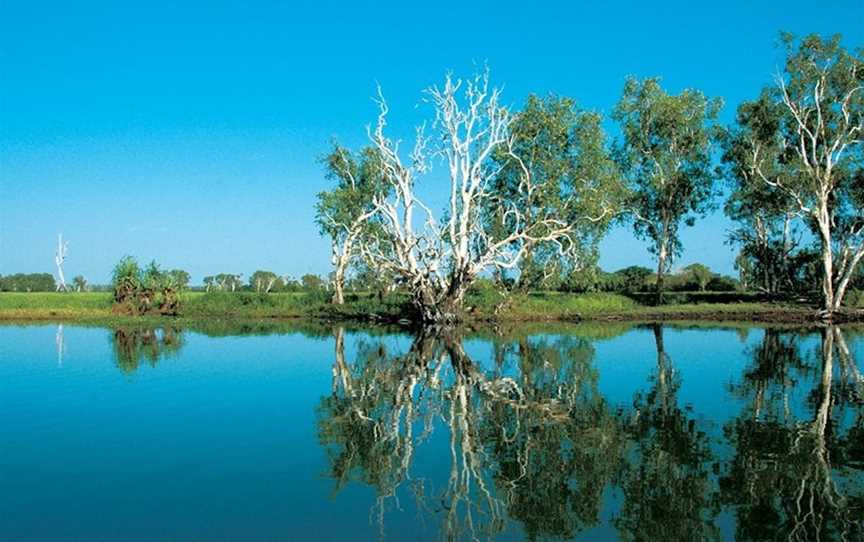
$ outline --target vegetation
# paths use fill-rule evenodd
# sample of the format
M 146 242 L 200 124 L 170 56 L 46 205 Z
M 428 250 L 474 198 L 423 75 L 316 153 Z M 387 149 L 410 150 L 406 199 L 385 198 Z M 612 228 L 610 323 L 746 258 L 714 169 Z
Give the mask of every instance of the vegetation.
M 628 212 L 632 215 L 635 235 L 651 240 L 651 251 L 657 256 L 657 303 L 662 302 L 665 274 L 682 248 L 679 235 L 680 224 L 690 225 L 708 210 L 715 194 L 715 175 L 712 169 L 711 150 L 717 131 L 715 122 L 722 103 L 719 99 L 709 100 L 700 91 L 686 90 L 678 95 L 669 95 L 660 86 L 658 78 L 642 80 L 631 79 L 625 84 L 624 93 L 612 117 L 621 123 L 624 138 L 617 155 L 632 195 Z
M 520 111 L 507 108 L 485 72 L 465 81 L 451 77 L 425 91 L 434 121 L 418 130 L 412 151 L 406 155 L 385 131 L 390 110 L 380 94 L 378 122 L 368 130 L 369 144 L 356 152 L 336 144 L 322 160 L 331 189 L 318 194 L 315 222 L 331 243 L 333 272 L 327 279 L 310 273 L 297 279 L 258 269 L 247 278 L 229 271 L 202 278 L 206 296 L 191 298 L 183 311 L 179 307 L 191 276 L 180 268 L 164 272 L 154 262 L 142 270 L 133 258 L 124 258 L 115 269 L 112 284 L 115 313 L 135 315 L 197 315 L 310 316 L 329 318 L 404 319 L 430 324 L 450 324 L 470 319 L 561 318 L 644 313 L 652 290 L 655 314 L 668 314 L 670 304 L 714 302 L 750 302 L 778 301 L 775 311 L 807 312 L 818 299 L 823 319 L 845 318 L 862 304 L 864 235 L 864 53 L 847 51 L 838 37 L 782 35 L 786 56 L 783 72 L 753 100 L 740 104 L 734 125 L 723 129 L 715 123 L 722 103 L 690 88 L 673 95 L 661 87 L 659 78 L 628 79 L 612 116 L 622 135 L 614 145 L 607 139 L 600 114 L 582 109 L 570 97 L 530 95 Z M 676 269 L 681 250 L 680 228 L 694 223 L 716 204 L 721 176 L 729 185 L 723 209 L 736 224 L 727 241 L 737 248 L 737 279 L 718 275 L 698 262 Z M 647 239 L 657 260 L 656 272 L 636 265 L 608 273 L 598 267 L 599 242 L 614 222 L 631 223 L 637 236 Z M 14 293 L 68 289 L 47 273 L 0 277 L 0 290 Z M 447 199 L 443 212 L 434 212 L 419 194 Z M 66 244 L 59 237 L 56 262 L 60 279 Z M 73 279 L 74 296 L 89 288 L 81 274 Z M 429 173 L 440 162 L 446 167 L 443 175 Z M 436 191 L 436 179 L 444 179 L 446 189 Z
M 48 273 L 19 273 L 0 277 L 0 291 L 9 292 L 47 292 L 56 290 L 56 285 L 54 277 Z
M 134 258 L 126 256 L 115 266 L 112 279 L 114 311 L 121 314 L 140 315 L 156 313 L 169 316 L 178 314 L 180 300 L 179 293 L 182 288 L 177 282 L 175 274 L 162 271 L 154 260 L 146 268 L 141 269 Z

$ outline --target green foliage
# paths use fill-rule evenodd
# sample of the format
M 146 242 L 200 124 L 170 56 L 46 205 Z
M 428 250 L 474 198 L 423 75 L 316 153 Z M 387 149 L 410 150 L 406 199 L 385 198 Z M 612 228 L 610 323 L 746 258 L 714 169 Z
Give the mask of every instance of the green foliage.
M 180 269 L 175 269 L 165 272 L 170 278 L 179 290 L 183 290 L 187 289 L 191 278 L 188 272 Z
M 73 282 L 73 287 L 75 291 L 80 292 L 85 291 L 87 286 L 87 281 L 82 275 L 78 275 L 73 278 L 72 284 Z
M 275 273 L 270 271 L 258 270 L 251 275 L 249 281 L 249 288 L 259 293 L 266 293 L 282 291 L 285 286 L 284 280 Z
M 551 266 L 564 272 L 591 265 L 596 261 L 596 246 L 609 227 L 623 201 L 624 190 L 616 164 L 610 156 L 600 114 L 579 109 L 571 98 L 552 96 L 542 98 L 531 94 L 525 106 L 515 117 L 510 129 L 513 140 L 512 152 L 519 160 L 503 149 L 495 153 L 494 160 L 501 169 L 493 184 L 493 197 L 489 199 L 485 211 L 487 228 L 495 239 L 504 239 L 518 228 L 526 228 L 533 236 L 542 237 L 549 229 L 542 221 L 551 218 L 576 225 L 573 233 L 563 247 L 557 243 L 548 242 L 527 246 L 521 263 L 518 284 L 522 290 L 554 286 L 547 280 L 556 274 L 547 272 Z M 529 191 L 524 188 L 526 169 L 536 189 Z M 507 211 L 516 206 L 523 216 L 519 218 Z
M 234 291 L 242 289 L 243 285 L 242 278 L 241 280 L 242 275 L 238 274 L 221 273 L 214 276 L 205 276 L 203 279 L 206 291 Z
M 30 292 L 47 291 L 54 291 L 56 288 L 54 278 L 51 274 L 45 273 L 18 273 L 0 278 L 0 290 L 13 292 L 18 291 Z
M 693 281 L 698 285 L 699 290 L 704 292 L 707 286 L 714 276 L 714 273 L 705 265 L 698 263 L 694 263 L 685 267 L 683 271 L 690 276 Z
M 47 292 L 56 290 L 56 285 L 54 277 L 48 273 L 19 273 L 15 274 L 0 277 L 0 291 L 11 292 Z
M 154 260 L 142 270 L 135 259 L 130 256 L 124 256 L 115 267 L 112 276 L 112 282 L 115 312 L 136 315 L 155 313 L 166 315 L 175 315 L 179 312 L 180 300 L 179 294 L 181 287 L 177 284 L 175 274 L 163 272 Z
M 627 79 L 622 96 L 613 113 L 613 118 L 621 124 L 624 139 L 617 148 L 616 157 L 632 194 L 631 208 L 634 218 L 634 230 L 637 236 L 651 240 L 650 250 L 658 256 L 660 272 L 665 273 L 681 250 L 679 231 L 681 224 L 692 225 L 696 219 L 708 211 L 717 192 L 711 154 L 713 140 L 720 135 L 715 122 L 722 104 L 721 100 L 707 98 L 697 90 L 687 89 L 677 95 L 668 94 L 661 86 L 658 77 L 641 80 Z
M 864 127 L 864 51 L 849 52 L 842 45 L 839 34 L 825 39 L 815 34 L 797 40 L 791 34 L 781 34 L 786 56 L 784 69 L 776 84 L 766 87 L 755 100 L 740 104 L 735 125 L 724 134 L 724 167 L 732 189 L 725 213 L 742 225 L 731 234 L 730 242 L 740 247 L 741 252 L 736 263 L 744 279 L 748 278 L 770 293 L 794 290 L 809 282 L 809 269 L 808 254 L 797 247 L 796 229 L 801 226 L 811 229 L 812 240 L 827 256 L 821 273 L 825 308 L 832 310 L 833 297 L 843 279 L 854 273 L 857 262 L 853 256 L 861 245 L 862 204 L 864 200 L 864 149 L 860 133 Z

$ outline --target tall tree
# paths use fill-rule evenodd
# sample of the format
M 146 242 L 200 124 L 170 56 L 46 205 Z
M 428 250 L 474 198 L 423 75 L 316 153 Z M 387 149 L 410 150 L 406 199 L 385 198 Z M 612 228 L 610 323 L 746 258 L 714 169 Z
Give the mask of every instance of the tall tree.
M 348 150 L 335 143 L 333 149 L 321 160 L 325 166 L 327 178 L 337 184 L 333 189 L 319 193 L 316 208 L 316 222 L 322 235 L 327 235 L 331 240 L 331 261 L 334 267 L 333 287 L 334 291 L 332 300 L 333 304 L 343 304 L 346 273 L 352 261 L 359 254 L 360 236 L 374 232 L 374 217 L 376 209 L 373 203 L 376 197 L 381 197 L 386 189 L 382 176 L 382 166 L 377 152 L 371 148 L 364 149 L 356 157 Z
M 600 114 L 579 109 L 571 98 L 553 96 L 541 97 L 530 95 L 523 109 L 516 114 L 510 128 L 512 148 L 500 147 L 493 157 L 502 168 L 490 186 L 495 197 L 489 199 L 491 207 L 488 211 L 491 230 L 505 236 L 511 233 L 514 225 L 509 222 L 508 209 L 502 202 L 519 201 L 526 222 L 533 222 L 535 216 L 552 210 L 566 221 L 580 224 L 579 234 L 572 237 L 576 243 L 567 260 L 554 265 L 561 255 L 554 242 L 527 243 L 519 267 L 517 286 L 524 289 L 542 287 L 551 271 L 567 272 L 593 264 L 596 259 L 596 246 L 615 214 L 607 212 L 608 203 L 624 195 L 618 168 L 610 155 Z M 527 170 L 537 188 L 530 193 L 522 194 L 522 182 Z
M 760 179 L 754 170 L 753 153 L 758 147 L 761 153 L 778 157 L 783 151 L 783 141 L 777 136 L 782 112 L 781 105 L 767 92 L 763 92 L 757 100 L 741 104 L 737 109 L 736 125 L 725 131 L 721 139 L 723 150 L 723 169 L 731 190 L 724 208 L 726 215 L 741 225 L 730 232 L 729 243 L 739 247 L 739 255 L 736 264 L 743 276 L 747 273 L 754 275 L 754 286 L 770 294 L 792 290 L 793 276 L 796 272 L 793 254 L 799 245 L 796 225 L 799 220 L 794 205 L 794 201 L 786 192 L 775 190 Z M 782 166 L 780 159 L 763 164 L 763 174 L 773 178 Z
M 657 256 L 657 302 L 663 301 L 664 277 L 682 248 L 679 233 L 680 224 L 690 225 L 710 208 L 715 192 L 715 175 L 712 169 L 712 142 L 717 133 L 715 121 L 722 105 L 721 99 L 708 99 L 699 90 L 687 89 L 677 95 L 668 94 L 661 86 L 658 78 L 639 80 L 630 77 L 625 84 L 623 94 L 613 113 L 613 118 L 621 124 L 623 139 L 617 154 L 619 163 L 633 196 L 630 208 L 636 235 L 651 241 L 651 251 Z
M 788 210 L 803 218 L 819 240 L 822 271 L 821 297 L 823 314 L 828 318 L 840 308 L 846 291 L 864 252 L 864 166 L 864 52 L 849 53 L 842 45 L 840 35 L 825 39 L 812 34 L 799 41 L 789 34 L 782 34 L 787 56 L 783 72 L 777 77 L 776 84 L 764 90 L 759 100 L 741 107 L 754 108 L 761 101 L 771 106 L 769 129 L 758 131 L 739 115 L 739 130 L 742 134 L 740 169 L 748 174 L 747 183 L 760 185 L 772 196 L 789 202 Z
M 600 220 L 616 211 L 611 204 L 597 206 L 604 208 L 599 216 L 584 216 L 577 220 L 571 215 L 563 215 L 553 206 L 538 207 L 526 214 L 531 195 L 542 189 L 546 179 L 533 177 L 523 158 L 516 153 L 515 142 L 510 130 L 514 117 L 500 102 L 500 90 L 490 87 L 487 73 L 465 81 L 446 78 L 443 86 L 428 89 L 426 94 L 435 111 L 432 136 L 427 136 L 423 128 L 418 130 L 416 142 L 406 165 L 395 141 L 385 136 L 388 108 L 382 97 L 378 122 L 370 135 L 382 162 L 384 177 L 392 193 L 387 197 L 376 198 L 375 205 L 383 234 L 362 246 L 363 254 L 375 264 L 400 277 L 410 290 L 421 320 L 436 323 L 457 321 L 466 290 L 483 271 L 515 268 L 529 247 L 552 242 L 560 252 L 567 252 L 578 246 L 579 229 L 585 221 Z M 427 175 L 433 158 L 440 158 L 446 164 L 449 196 L 443 220 L 439 222 L 431 208 L 420 200 L 415 190 L 420 179 Z M 507 200 L 490 189 L 502 166 L 492 155 L 505 152 L 521 171 L 519 199 Z M 484 211 L 492 206 L 493 202 L 501 206 L 505 233 L 491 230 Z M 591 185 L 591 194 L 605 198 L 604 188 Z M 572 194 L 577 199 L 584 194 Z

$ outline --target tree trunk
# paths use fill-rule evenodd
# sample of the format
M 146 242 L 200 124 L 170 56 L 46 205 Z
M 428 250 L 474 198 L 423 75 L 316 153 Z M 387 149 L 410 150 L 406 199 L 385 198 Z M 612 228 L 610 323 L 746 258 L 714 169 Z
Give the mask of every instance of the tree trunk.
M 655 300 L 657 305 L 661 305 L 663 302 L 664 276 L 667 254 L 666 244 L 664 240 L 661 244 L 658 254 L 657 282 L 656 287 L 656 298 Z
M 818 218 L 821 246 L 821 255 L 823 267 L 822 288 L 822 309 L 829 318 L 837 309 L 833 285 L 833 257 L 830 220 L 828 216 L 827 210 L 822 210 Z
M 419 286 L 414 290 L 413 302 L 418 312 L 421 323 L 432 325 L 449 325 L 457 323 L 461 319 L 462 307 L 465 293 L 470 282 L 465 277 L 464 273 L 457 273 L 451 278 L 449 287 L 443 295 L 436 295 L 432 287 L 428 285 Z
M 664 414 L 668 414 L 669 406 L 669 386 L 671 385 L 666 353 L 664 344 L 663 329 L 661 324 L 654 324 L 652 327 L 655 340 L 655 345 L 657 356 L 657 364 L 658 374 L 657 381 L 658 395 L 660 400 L 661 408 Z
M 335 269 L 334 282 L 333 280 L 334 292 L 331 301 L 332 304 L 337 305 L 344 305 L 344 266 L 340 265 Z

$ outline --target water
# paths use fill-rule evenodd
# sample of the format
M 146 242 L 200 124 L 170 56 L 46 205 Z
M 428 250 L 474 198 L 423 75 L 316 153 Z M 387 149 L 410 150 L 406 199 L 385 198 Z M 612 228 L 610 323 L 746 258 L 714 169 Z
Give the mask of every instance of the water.
M 0 540 L 571 540 L 861 540 L 864 529 L 864 344 L 859 329 L 771 329 L 749 327 L 589 325 L 530 327 L 414 337 L 396 329 L 351 330 L 311 324 L 276 324 L 238 327 L 224 324 L 189 330 L 58 326 L 0 326 Z

